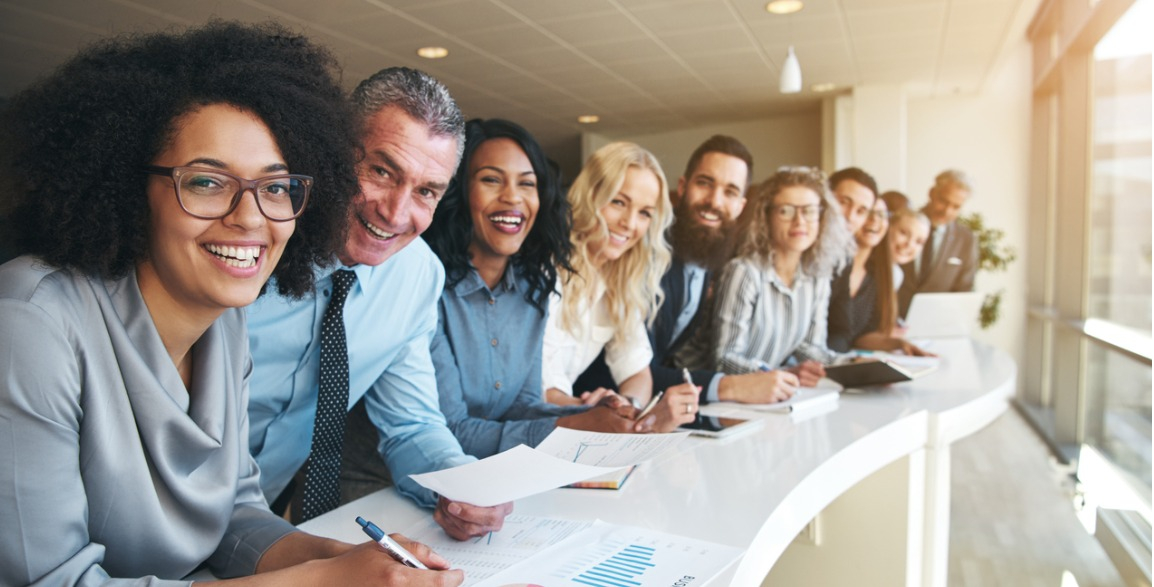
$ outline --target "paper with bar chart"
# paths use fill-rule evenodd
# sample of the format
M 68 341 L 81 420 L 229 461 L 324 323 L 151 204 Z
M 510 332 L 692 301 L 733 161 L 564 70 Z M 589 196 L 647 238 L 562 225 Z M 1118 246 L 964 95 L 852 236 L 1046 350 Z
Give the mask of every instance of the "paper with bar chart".
M 743 549 L 647 529 L 598 522 L 589 528 L 515 566 L 511 567 L 475 584 L 476 587 L 506 587 L 530 585 L 553 587 L 636 587 L 658 585 L 693 587 L 704 585 L 743 554 Z

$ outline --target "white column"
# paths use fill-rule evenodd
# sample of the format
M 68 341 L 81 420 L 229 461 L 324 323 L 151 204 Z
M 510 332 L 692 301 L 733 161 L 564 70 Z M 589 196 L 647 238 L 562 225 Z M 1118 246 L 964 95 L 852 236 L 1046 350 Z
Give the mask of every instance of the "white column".
M 864 169 L 874 177 L 882 190 L 895 189 L 906 191 L 907 147 L 907 98 L 904 88 L 898 85 L 865 85 L 854 87 L 853 96 L 852 132 L 849 138 L 852 161 L 842 164 L 839 168 L 851 165 Z M 836 133 L 840 138 L 846 133 Z

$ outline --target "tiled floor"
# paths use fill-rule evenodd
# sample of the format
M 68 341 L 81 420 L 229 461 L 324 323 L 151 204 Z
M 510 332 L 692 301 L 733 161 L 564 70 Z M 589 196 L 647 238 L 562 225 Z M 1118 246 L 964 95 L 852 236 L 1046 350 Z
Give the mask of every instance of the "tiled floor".
M 1114 587 L 1122 585 L 1121 579 L 1095 538 L 1087 533 L 1077 518 L 1073 504 L 1073 485 L 1068 475 L 1051 461 L 1050 452 L 1020 415 L 1012 408 L 982 431 L 953 444 L 949 586 L 954 587 Z

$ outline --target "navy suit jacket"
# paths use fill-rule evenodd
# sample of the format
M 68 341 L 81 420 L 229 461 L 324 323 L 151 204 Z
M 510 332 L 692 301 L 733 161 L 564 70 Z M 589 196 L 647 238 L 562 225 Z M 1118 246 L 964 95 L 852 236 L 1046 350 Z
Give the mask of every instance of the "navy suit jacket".
M 652 325 L 648 330 L 650 343 L 653 353 L 651 364 L 654 391 L 663 390 L 684 382 L 680 369 L 672 367 L 672 357 L 675 351 L 692 336 L 705 311 L 711 274 L 707 272 L 701 284 L 700 300 L 695 316 L 679 337 L 673 338 L 677 319 L 687 303 L 685 295 L 685 271 L 683 262 L 674 260 L 669 269 L 659 282 L 666 296 Z M 592 390 L 599 387 L 616 388 L 617 384 L 613 379 L 604 360 L 603 351 L 578 379 L 574 386 L 575 392 Z M 702 388 L 699 402 L 706 403 L 706 389 L 716 372 L 704 370 L 690 372 L 694 383 Z

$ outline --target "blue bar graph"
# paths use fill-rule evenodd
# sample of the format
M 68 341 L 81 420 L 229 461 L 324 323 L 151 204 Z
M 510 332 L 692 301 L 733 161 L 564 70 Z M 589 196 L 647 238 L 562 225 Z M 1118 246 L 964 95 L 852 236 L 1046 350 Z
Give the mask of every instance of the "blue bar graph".
M 639 545 L 631 544 L 621 549 L 602 561 L 583 571 L 571 580 L 575 583 L 596 587 L 640 587 L 644 583 L 638 579 L 643 579 L 646 572 L 655 565 L 651 562 L 656 549 Z

